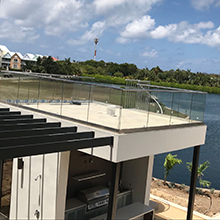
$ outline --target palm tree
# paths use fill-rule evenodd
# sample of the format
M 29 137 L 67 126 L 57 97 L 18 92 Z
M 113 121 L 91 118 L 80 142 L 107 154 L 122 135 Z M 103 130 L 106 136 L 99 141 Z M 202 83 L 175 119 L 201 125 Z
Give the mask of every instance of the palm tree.
M 182 163 L 182 160 L 177 158 L 176 159 L 177 155 L 173 155 L 169 153 L 166 157 L 165 159 L 164 166 L 165 171 L 164 176 L 164 184 L 166 184 L 166 180 L 168 175 L 169 175 L 171 169 L 173 169 L 174 165 Z
M 203 172 L 209 167 L 210 163 L 211 162 L 208 161 L 204 162 L 205 163 L 199 165 L 197 172 L 197 176 L 199 179 L 199 183 L 201 186 L 209 188 L 211 184 L 211 182 L 202 179 L 202 176 L 204 176 L 204 173 Z M 190 172 L 192 171 L 192 162 L 188 163 L 190 162 L 185 163 L 187 164 L 187 167 Z

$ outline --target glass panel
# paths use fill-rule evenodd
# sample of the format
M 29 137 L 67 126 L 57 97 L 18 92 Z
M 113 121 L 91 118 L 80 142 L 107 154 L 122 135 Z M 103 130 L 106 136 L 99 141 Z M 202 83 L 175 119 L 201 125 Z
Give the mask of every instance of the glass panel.
M 41 78 L 40 82 L 40 86 L 39 99 L 38 109 L 49 112 L 57 114 L 60 114 L 61 101 L 62 93 L 62 83 L 59 81 L 54 80 L 46 79 Z
M 17 74 L 3 74 L 1 77 L 1 100 L 6 101 L 12 103 L 17 103 L 18 93 L 19 79 L 19 75 Z
M 90 86 L 81 84 L 78 84 L 74 82 L 65 82 L 63 85 L 63 98 L 62 111 L 62 115 L 64 115 L 68 117 L 79 119 L 85 121 L 87 120 L 88 105 L 89 101 L 89 96 Z
M 134 91 L 128 90 L 130 91 L 123 91 L 123 107 L 121 111 L 121 124 L 120 129 L 138 128 L 145 127 L 146 127 L 146 125 L 148 113 L 146 110 L 148 109 L 148 102 L 146 92 L 139 91 L 141 92 Z
M 202 121 L 203 121 L 204 117 L 205 106 L 206 102 L 206 94 L 204 94 L 194 93 L 192 98 L 192 102 L 191 115 L 190 120 L 191 118 L 191 122 Z
M 120 112 L 120 105 L 116 105 L 120 103 L 121 97 L 119 92 L 112 88 L 102 87 L 96 86 L 92 86 L 91 89 L 91 100 L 89 108 L 88 121 L 97 124 L 109 127 L 118 129 L 119 124 Z
M 25 104 L 31 105 L 28 107 L 37 108 L 37 103 L 39 96 L 38 98 L 39 94 L 40 82 L 40 78 L 36 77 L 30 77 L 28 83 L 29 84 L 28 91 L 28 103 Z
M 150 105 L 149 110 L 148 127 L 162 126 L 169 125 L 170 123 L 170 117 L 172 110 L 171 110 L 173 99 L 173 93 L 171 92 L 166 92 L 162 90 L 157 92 L 152 91 L 150 94 Z
M 189 119 L 191 108 L 192 94 L 183 92 L 185 93 L 177 92 L 179 93 L 174 93 L 173 102 L 173 108 L 172 106 L 173 111 L 170 122 L 170 124 L 180 124 L 189 123 Z
M 30 79 L 32 77 L 25 75 L 20 75 L 19 88 L 18 92 L 18 96 L 19 104 L 24 105 L 26 103 L 28 103 L 29 93 L 30 87 L 30 83 L 29 85 Z

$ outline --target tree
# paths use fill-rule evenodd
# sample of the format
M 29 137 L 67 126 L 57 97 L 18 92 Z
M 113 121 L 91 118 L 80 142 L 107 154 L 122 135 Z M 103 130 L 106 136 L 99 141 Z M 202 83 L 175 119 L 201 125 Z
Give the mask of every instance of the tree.
M 119 72 L 115 72 L 114 75 L 116 77 L 123 77 L 123 73 Z
M 169 175 L 171 169 L 173 169 L 173 167 L 177 164 L 183 163 L 182 162 L 182 160 L 177 158 L 176 159 L 177 155 L 173 155 L 169 153 L 166 157 L 165 159 L 164 166 L 165 171 L 164 174 L 164 184 L 166 184 L 166 180 L 168 175 Z
M 204 162 L 205 163 L 199 165 L 197 172 L 197 176 L 199 179 L 199 184 L 204 187 L 209 188 L 211 184 L 211 182 L 202 179 L 202 176 L 204 176 L 204 173 L 203 172 L 209 167 L 210 163 L 211 162 L 208 161 Z M 192 172 L 192 162 L 187 162 L 186 165 L 187 163 L 187 167 L 190 172 Z

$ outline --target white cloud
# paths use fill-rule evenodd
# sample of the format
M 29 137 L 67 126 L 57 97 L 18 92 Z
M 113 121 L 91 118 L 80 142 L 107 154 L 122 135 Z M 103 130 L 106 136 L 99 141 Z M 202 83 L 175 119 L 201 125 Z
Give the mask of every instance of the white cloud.
M 132 41 L 130 39 L 122 37 L 118 37 L 117 39 L 116 37 L 116 42 L 119 43 L 124 44 L 129 43 Z
M 27 43 L 33 43 L 39 36 L 33 28 L 22 27 L 18 27 L 14 24 L 11 23 L 7 21 L 4 21 L 4 22 L 0 24 L 0 40 L 1 38 L 5 38 L 9 39 L 14 42 L 21 42 L 25 39 Z
M 155 24 L 155 20 L 153 18 L 152 20 L 150 16 L 144 16 L 140 19 L 137 19 L 132 22 L 128 24 L 123 32 L 121 32 L 121 36 L 125 38 L 137 38 L 146 37 L 147 34 L 148 36 L 148 30 L 149 30 L 153 28 Z
M 95 8 L 98 13 L 102 13 L 108 10 L 110 10 L 117 6 L 119 6 L 127 1 L 125 0 L 110 0 L 112 1 L 106 0 L 95 0 L 94 2 Z
M 207 22 L 201 22 L 197 24 L 197 27 L 201 29 L 209 29 L 214 28 L 214 26 L 213 22 L 209 21 Z
M 72 45 L 70 44 L 75 45 L 81 45 L 88 41 L 91 41 L 95 39 L 93 38 L 97 38 L 101 37 L 106 27 L 105 26 L 105 21 L 98 21 L 93 24 L 91 29 L 90 30 L 85 32 L 80 38 L 76 39 L 71 39 L 66 42 L 66 43 Z
M 205 32 L 205 29 L 213 29 L 214 25 L 212 21 L 204 22 L 200 22 L 196 24 L 191 24 L 185 21 L 183 21 L 177 24 L 170 24 L 168 25 L 155 27 L 155 21 L 148 16 L 145 16 L 141 19 L 135 20 L 127 25 L 124 30 L 120 34 L 120 35 L 116 40 L 116 42 L 121 43 L 128 43 L 132 42 L 138 39 L 145 38 L 161 39 L 165 38 L 170 41 L 175 43 L 198 44 L 204 44 L 209 46 L 216 47 L 214 46 L 220 47 L 220 27 L 214 30 L 209 30 Z M 148 55 L 148 53 L 145 54 Z
M 203 38 L 201 43 L 213 47 L 217 46 L 220 47 L 220 25 L 216 30 L 212 31 L 208 31 L 205 35 L 204 38 Z
M 158 51 L 154 50 L 156 49 L 149 50 L 149 48 L 146 48 L 146 51 L 140 54 L 141 56 L 145 57 L 149 57 L 154 58 L 158 56 Z
M 164 38 L 169 36 L 171 32 L 174 32 L 178 27 L 178 25 L 176 24 L 168 24 L 170 25 L 162 26 L 158 26 L 155 30 L 151 31 L 151 34 L 152 38 L 157 39 L 159 39 Z
M 68 40 L 74 44 L 80 44 L 82 39 L 91 39 L 94 35 L 92 31 L 96 27 L 90 27 L 89 23 L 92 21 L 96 24 L 96 20 L 100 20 L 100 15 L 105 25 L 105 29 L 113 27 L 117 31 L 125 25 L 126 25 L 130 22 L 140 19 L 155 5 L 165 1 L 163 0 L 120 0 L 77 0 L 39 0 L 35 1 L 25 0 L 9 0 L 1 2 L 0 24 L 3 20 L 7 20 L 10 24 L 12 26 L 32 28 L 35 30 L 43 30 L 46 35 L 58 36 L 62 37 L 71 32 L 82 31 L 86 32 L 80 39 Z
M 197 24 L 190 24 L 187 22 L 183 21 L 178 24 L 172 24 L 164 26 L 160 26 L 155 29 L 155 30 L 151 31 L 151 34 L 152 38 L 157 39 L 166 38 L 170 41 L 176 43 L 180 42 L 184 43 L 191 44 L 197 43 L 204 44 L 211 46 L 218 46 L 219 44 L 219 38 L 218 40 L 219 34 L 219 30 L 217 29 L 214 31 L 208 31 L 208 32 L 204 34 L 202 30 L 203 29 L 210 29 L 214 27 L 214 25 L 211 21 L 205 22 L 201 22 Z
M 142 17 L 149 11 L 150 11 L 153 6 L 160 3 L 164 1 L 164 0 L 135 0 L 94 0 L 94 4 L 95 10 L 98 15 L 102 15 L 105 19 L 107 24 L 110 26 L 117 27 L 119 26 L 128 24 L 128 23 L 133 21 Z
M 89 27 L 87 22 L 91 17 L 92 9 L 87 3 L 85 4 L 83 0 L 46 0 L 48 1 L 40 0 L 36 1 L 20 0 L 9 0 L 1 2 L 1 8 L 5 10 L 1 10 L 0 19 L 6 19 L 13 24 L 19 26 L 28 27 L 32 27 L 35 29 L 43 29 L 46 35 L 53 35 L 55 36 L 60 35 L 67 31 L 74 31 L 78 30 L 82 28 Z
M 207 10 L 213 5 L 215 6 L 213 7 L 218 7 L 220 4 L 220 0 L 191 0 L 191 3 L 194 8 L 198 10 Z

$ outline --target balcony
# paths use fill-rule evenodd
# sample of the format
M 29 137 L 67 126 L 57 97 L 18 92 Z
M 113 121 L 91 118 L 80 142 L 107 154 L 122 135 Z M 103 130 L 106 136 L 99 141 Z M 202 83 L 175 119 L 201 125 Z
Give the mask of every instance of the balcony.
M 202 122 L 204 117 L 205 104 L 206 100 L 206 93 L 202 92 L 168 88 L 155 86 L 138 82 L 133 83 L 129 81 L 125 87 L 106 85 L 102 85 L 95 83 L 85 82 L 87 78 L 77 78 L 78 81 L 60 78 L 56 78 L 52 75 L 44 74 L 33 74 L 13 72 L 13 78 L 7 79 L 1 77 L 1 90 L 0 99 L 3 101 L 50 113 L 67 117 L 80 122 L 115 130 L 119 131 L 123 130 L 138 129 L 149 127 L 153 127 L 186 124 Z

